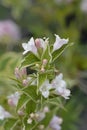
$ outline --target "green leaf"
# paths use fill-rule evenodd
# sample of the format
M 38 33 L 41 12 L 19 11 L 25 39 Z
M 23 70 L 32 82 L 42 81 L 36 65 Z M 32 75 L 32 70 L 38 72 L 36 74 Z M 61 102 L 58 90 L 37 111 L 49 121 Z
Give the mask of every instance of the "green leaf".
M 17 108 L 16 109 L 17 111 L 23 107 L 25 104 L 26 106 L 26 104 L 30 99 L 28 98 L 30 97 L 24 94 L 23 93 L 20 97 L 20 99 L 18 101 Z
M 23 61 L 21 63 L 21 67 L 29 67 L 34 65 L 40 61 L 40 60 L 37 56 L 30 52 L 29 53 L 27 56 L 26 55 Z
M 67 44 L 63 45 L 60 49 L 58 49 L 52 53 L 52 62 L 53 62 L 63 53 L 66 48 L 72 45 L 72 42 L 71 44 Z
M 37 76 L 37 83 L 38 89 L 39 89 L 41 85 L 42 85 L 47 78 L 47 74 L 45 73 L 39 73 Z
M 37 87 L 38 86 L 33 85 L 29 86 L 21 90 L 28 96 L 29 96 L 29 98 L 35 102 L 36 102 L 38 97 L 36 93 Z
M 18 119 L 10 118 L 5 122 L 4 129 L 7 130 L 13 130 L 16 125 L 18 124 L 19 120 Z
M 63 104 L 61 100 L 61 98 L 57 97 L 53 98 L 48 99 L 48 101 L 47 102 L 52 105 L 54 105 L 60 108 L 60 107 L 63 108 L 64 108 Z
M 50 51 L 50 46 L 48 44 L 45 50 L 42 55 L 42 60 L 45 59 L 49 60 L 48 61 L 48 62 L 52 60 L 52 57 Z
M 36 108 L 36 103 L 31 100 L 26 104 L 26 112 L 28 115 L 33 112 L 33 114 Z

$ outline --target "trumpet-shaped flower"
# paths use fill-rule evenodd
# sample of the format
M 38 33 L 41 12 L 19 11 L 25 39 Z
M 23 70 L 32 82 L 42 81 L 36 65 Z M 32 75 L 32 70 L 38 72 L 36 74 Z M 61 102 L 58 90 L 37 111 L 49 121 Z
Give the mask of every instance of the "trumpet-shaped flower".
M 0 120 L 5 120 L 3 119 L 11 117 L 11 114 L 9 112 L 5 111 L 5 110 L 1 105 L 0 108 Z
M 61 123 L 62 125 L 63 119 L 57 116 L 54 116 L 51 121 L 49 126 L 51 126 L 49 127 L 53 129 L 51 130 L 61 130 L 61 125 L 60 127 Z
M 56 40 L 53 46 L 53 51 L 54 51 L 60 48 L 65 44 L 67 44 L 69 40 L 67 39 L 63 39 L 65 38 L 61 39 L 58 35 L 55 34 L 56 38 Z
M 23 54 L 25 54 L 30 51 L 31 52 L 35 54 L 37 54 L 37 49 L 35 45 L 35 43 L 33 37 L 27 42 L 29 43 L 22 43 L 22 48 L 23 46 L 24 50 Z
M 70 90 L 66 88 L 66 83 L 63 79 L 63 74 L 62 73 L 57 76 L 56 77 L 52 82 L 53 89 L 54 87 L 55 89 L 55 93 L 65 98 L 65 99 L 69 99 L 70 94 Z
M 49 94 L 49 91 L 52 87 L 48 80 L 46 80 L 42 85 L 40 88 L 40 91 L 45 98 L 48 98 Z

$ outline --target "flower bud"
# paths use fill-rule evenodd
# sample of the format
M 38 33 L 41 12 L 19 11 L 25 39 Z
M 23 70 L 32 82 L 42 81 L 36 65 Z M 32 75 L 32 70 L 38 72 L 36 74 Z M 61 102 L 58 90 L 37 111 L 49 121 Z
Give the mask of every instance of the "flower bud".
M 15 106 L 13 100 L 12 99 L 8 99 L 8 104 L 11 106 Z
M 27 121 L 28 124 L 31 124 L 32 123 L 32 119 L 30 117 Z
M 20 72 L 22 76 L 25 75 L 26 76 L 27 75 L 26 68 L 22 68 L 20 71 Z
M 45 72 L 45 70 L 43 66 L 41 68 L 41 72 Z
M 28 85 L 28 81 L 29 80 L 25 79 L 22 81 L 23 85 L 23 86 L 27 86 Z
M 49 112 L 49 110 L 48 106 L 45 106 L 43 110 L 44 114 L 45 113 Z
M 39 64 L 36 64 L 36 67 L 39 68 Z
M 44 129 L 44 125 L 39 125 L 39 129 L 42 130 Z
M 18 110 L 18 114 L 19 116 L 23 116 L 24 114 L 25 113 L 21 110 Z
M 18 80 L 20 77 L 19 68 L 17 66 L 15 69 L 15 75 Z
M 15 75 L 17 79 L 19 79 L 26 76 L 27 75 L 26 68 L 19 69 L 17 66 L 15 69 Z
M 34 112 L 33 114 L 32 112 L 30 115 L 31 118 L 34 118 L 35 116 Z
M 37 48 L 42 48 L 40 39 L 38 37 L 35 41 L 35 44 Z
M 48 61 L 47 59 L 43 59 L 43 65 L 46 65 Z

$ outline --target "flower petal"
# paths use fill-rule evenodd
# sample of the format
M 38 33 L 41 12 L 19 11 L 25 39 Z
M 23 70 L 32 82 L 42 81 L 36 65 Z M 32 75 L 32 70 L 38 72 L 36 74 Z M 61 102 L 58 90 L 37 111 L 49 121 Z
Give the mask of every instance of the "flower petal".
M 67 44 L 69 40 L 67 39 L 62 39 L 59 37 L 60 36 L 55 34 L 56 38 L 56 40 L 53 47 L 53 51 L 54 51 L 60 48 L 65 44 Z

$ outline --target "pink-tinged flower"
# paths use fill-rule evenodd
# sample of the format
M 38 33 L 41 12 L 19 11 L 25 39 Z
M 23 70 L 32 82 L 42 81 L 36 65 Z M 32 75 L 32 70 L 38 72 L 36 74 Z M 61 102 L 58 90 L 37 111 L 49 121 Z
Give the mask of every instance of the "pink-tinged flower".
M 46 80 L 42 85 L 39 90 L 40 90 L 40 91 L 44 97 L 44 98 L 48 98 L 49 96 L 49 91 L 52 87 L 48 80 Z
M 1 105 L 0 108 L 0 120 L 5 120 L 3 119 L 11 117 L 11 114 L 9 112 L 5 111 L 5 110 Z
M 22 46 L 24 49 L 23 55 L 30 51 L 31 52 L 35 54 L 37 54 L 37 49 L 35 45 L 35 43 L 33 37 L 27 42 L 29 43 L 22 43 Z
M 66 83 L 63 79 L 63 74 L 61 72 L 60 74 L 56 76 L 54 80 L 52 81 L 52 85 L 54 89 L 55 87 L 55 93 L 65 98 L 65 99 L 69 99 L 70 94 L 70 90 L 66 88 Z
M 19 97 L 20 99 L 20 94 L 18 92 L 14 92 L 16 93 L 9 95 L 11 96 L 6 97 L 8 98 L 8 104 L 11 106 L 16 106 L 18 102 Z
M 65 44 L 67 44 L 69 40 L 67 39 L 63 39 L 65 38 L 61 39 L 58 35 L 55 34 L 56 38 L 56 40 L 53 46 L 53 51 L 54 51 L 60 48 Z
M 54 116 L 51 121 L 49 125 L 52 130 L 61 130 L 61 125 L 63 121 L 63 119 L 57 116 Z
M 6 42 L 18 42 L 16 41 L 20 40 L 21 36 L 19 27 L 12 21 L 10 20 L 3 20 L 5 21 L 0 21 L 0 41 L 8 43 Z

